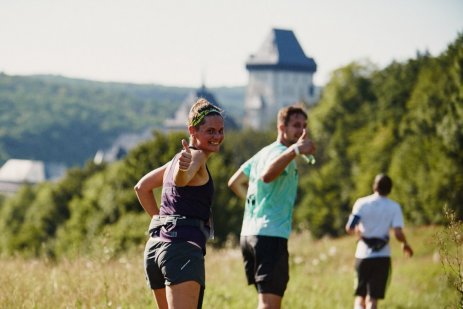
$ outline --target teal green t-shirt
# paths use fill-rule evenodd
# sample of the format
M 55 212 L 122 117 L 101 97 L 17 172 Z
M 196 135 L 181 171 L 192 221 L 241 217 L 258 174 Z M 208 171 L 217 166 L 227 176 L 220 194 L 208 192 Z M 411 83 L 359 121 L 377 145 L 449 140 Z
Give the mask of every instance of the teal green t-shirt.
M 274 159 L 288 148 L 277 141 L 262 149 L 242 165 L 241 169 L 245 175 L 249 178 L 249 184 L 248 188 L 241 234 L 243 236 L 257 235 L 289 238 L 291 228 L 293 209 L 296 197 L 298 180 L 298 176 L 296 164 L 294 160 L 290 162 L 282 174 L 273 181 L 269 183 L 264 183 L 260 178 L 261 174 Z

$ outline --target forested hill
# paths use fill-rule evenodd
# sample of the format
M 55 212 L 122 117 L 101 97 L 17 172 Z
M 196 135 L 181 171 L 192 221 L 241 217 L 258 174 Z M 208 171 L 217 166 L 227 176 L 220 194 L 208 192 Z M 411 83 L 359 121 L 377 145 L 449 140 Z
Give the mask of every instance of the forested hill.
M 193 88 L 168 87 L 156 85 L 145 85 L 118 83 L 108 83 L 54 76 L 10 76 L 0 72 L 0 165 L 9 158 L 32 159 L 65 163 L 67 166 L 80 165 L 93 156 L 97 150 L 108 147 L 120 133 L 140 132 L 148 128 L 159 127 L 165 119 L 173 116 L 174 112 Z M 234 107 L 235 111 L 243 108 L 244 87 L 211 89 L 223 106 Z
M 463 34 L 440 55 L 419 54 L 416 58 L 402 63 L 394 62 L 381 70 L 368 63 L 353 63 L 336 70 L 325 87 L 320 101 L 309 113 L 310 134 L 317 146 L 316 165 L 309 165 L 298 159 L 299 188 L 294 214 L 294 229 L 308 229 L 314 237 L 345 235 L 344 227 L 356 199 L 371 193 L 373 177 L 381 171 L 391 175 L 394 185 L 390 197 L 402 206 L 406 225 L 445 224 L 444 208 L 452 210 L 458 219 L 463 219 Z M 37 186 L 25 186 L 14 195 L 0 201 L 0 255 L 21 252 L 39 255 L 56 256 L 88 252 L 93 248 L 100 253 L 103 247 L 110 254 L 124 251 L 144 243 L 149 219 L 134 194 L 133 187 L 147 172 L 168 162 L 179 149 L 181 139 L 186 137 L 186 132 L 165 133 L 157 132 L 155 136 L 131 150 L 123 159 L 113 163 L 96 165 L 89 162 L 82 168 L 71 169 L 58 183 L 44 182 Z M 219 152 L 208 160 L 208 167 L 214 179 L 215 194 L 212 205 L 214 216 L 215 244 L 224 245 L 239 239 L 244 203 L 227 187 L 227 182 L 240 165 L 264 146 L 275 140 L 275 129 L 259 132 L 244 130 L 228 132 Z M 100 92 L 107 109 L 115 113 L 117 109 L 108 107 L 113 100 L 120 105 L 134 96 L 126 91 L 113 93 L 97 87 L 93 92 Z M 54 92 L 77 115 L 73 102 L 65 93 L 75 88 L 64 88 L 62 95 L 57 88 Z M 133 114 L 117 113 L 119 122 L 128 121 Z M 23 94 L 22 102 L 35 97 L 28 92 Z M 36 86 L 34 90 L 43 96 L 39 102 L 46 101 L 40 87 Z M 137 100 L 139 109 L 144 107 L 142 98 Z M 43 117 L 37 107 L 37 114 L 29 117 Z M 59 119 L 52 122 L 66 127 Z M 92 119 L 93 115 L 88 111 L 86 116 Z M 61 107 L 60 113 L 68 111 Z

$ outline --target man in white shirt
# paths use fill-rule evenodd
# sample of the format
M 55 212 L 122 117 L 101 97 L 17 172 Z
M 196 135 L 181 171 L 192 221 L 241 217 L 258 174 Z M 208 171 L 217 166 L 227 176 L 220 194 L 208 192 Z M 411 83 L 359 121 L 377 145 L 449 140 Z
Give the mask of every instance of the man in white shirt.
M 375 177 L 373 188 L 374 193 L 368 196 L 357 199 L 353 207 L 352 212 L 346 225 L 346 231 L 350 234 L 357 234 L 359 237 L 355 254 L 356 259 L 357 285 L 355 291 L 354 309 L 376 309 L 378 300 L 384 298 L 391 267 L 389 239 L 389 230 L 392 229 L 397 240 L 402 243 L 402 248 L 405 255 L 411 257 L 413 254 L 413 250 L 407 242 L 403 229 L 403 217 L 400 205 L 387 197 L 392 188 L 392 182 L 391 178 L 384 174 L 380 174 Z

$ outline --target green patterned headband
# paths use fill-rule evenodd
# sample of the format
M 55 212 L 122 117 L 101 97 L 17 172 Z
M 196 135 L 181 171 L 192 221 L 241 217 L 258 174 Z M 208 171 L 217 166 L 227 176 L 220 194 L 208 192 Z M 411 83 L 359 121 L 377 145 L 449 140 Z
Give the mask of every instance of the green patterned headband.
M 206 116 L 211 113 L 216 113 L 222 116 L 221 111 L 220 109 L 212 105 L 208 105 L 210 106 L 207 106 L 201 111 L 196 115 L 193 118 L 191 122 L 191 125 L 195 127 L 200 124 L 205 117 Z

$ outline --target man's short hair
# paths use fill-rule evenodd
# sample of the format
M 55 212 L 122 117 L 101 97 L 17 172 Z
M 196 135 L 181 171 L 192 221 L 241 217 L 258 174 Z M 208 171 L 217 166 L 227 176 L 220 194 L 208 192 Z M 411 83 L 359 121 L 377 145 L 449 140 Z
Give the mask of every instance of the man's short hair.
M 374 182 L 373 189 L 381 195 L 387 195 L 391 192 L 392 188 L 392 181 L 390 177 L 388 175 L 381 173 L 376 176 Z
M 278 115 L 278 125 L 281 124 L 287 125 L 292 115 L 297 114 L 302 114 L 307 120 L 307 114 L 304 109 L 302 105 L 303 104 L 295 104 L 293 105 L 284 107 L 279 110 Z

